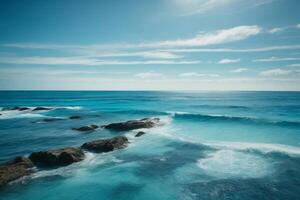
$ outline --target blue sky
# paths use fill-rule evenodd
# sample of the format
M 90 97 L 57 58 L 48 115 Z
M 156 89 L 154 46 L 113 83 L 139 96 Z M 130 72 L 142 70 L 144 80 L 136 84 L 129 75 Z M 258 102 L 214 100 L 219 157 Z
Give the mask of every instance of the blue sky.
M 69 90 L 300 90 L 300 1 L 296 0 L 152 0 L 94 0 L 53 0 L 49 1 L 17 0 L 0 0 L 0 89 Z

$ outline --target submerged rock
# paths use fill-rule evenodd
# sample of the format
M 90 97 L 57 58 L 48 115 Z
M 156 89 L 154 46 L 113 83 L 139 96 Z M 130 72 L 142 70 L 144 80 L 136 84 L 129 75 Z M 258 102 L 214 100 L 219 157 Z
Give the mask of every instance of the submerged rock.
M 114 123 L 107 125 L 102 126 L 102 127 L 110 130 L 119 131 L 128 131 L 136 129 L 145 128 L 151 128 L 159 124 L 160 120 L 159 118 L 143 118 L 145 119 L 137 120 L 132 120 L 125 122 L 118 123 Z
M 100 127 L 96 125 L 87 125 L 89 126 L 84 126 L 77 128 L 73 128 L 73 130 L 82 131 L 92 131 Z
M 23 107 L 17 106 L 16 107 L 8 108 L 3 108 L 2 111 L 22 111 L 29 110 L 31 109 L 27 107 Z
M 143 131 L 139 131 L 135 136 L 135 137 L 139 137 L 145 134 L 147 134 Z
M 46 111 L 51 110 L 51 108 L 43 107 L 37 107 L 32 110 L 34 111 Z
M 79 148 L 67 147 L 68 148 L 63 148 L 61 149 L 44 151 L 36 152 L 32 153 L 29 157 L 32 162 L 37 165 L 44 166 L 63 166 L 71 164 L 75 162 L 78 162 L 84 159 L 84 152 L 80 149 Z
M 35 121 L 35 123 L 46 123 L 50 122 L 63 120 L 63 118 L 46 118 L 42 120 Z
M 118 136 L 109 139 L 105 139 L 97 140 L 85 143 L 81 146 L 82 148 L 90 151 L 97 152 L 97 153 L 113 151 L 113 150 L 118 149 L 124 148 L 126 147 L 128 143 L 128 139 L 124 136 Z
M 15 159 L 0 166 L 0 187 L 2 187 L 6 185 L 10 182 L 18 179 L 28 175 L 32 173 L 34 171 L 30 168 L 34 167 L 34 166 L 30 159 L 29 159 L 25 157 L 16 157 Z
M 78 116 L 70 116 L 69 119 L 80 119 L 82 117 Z

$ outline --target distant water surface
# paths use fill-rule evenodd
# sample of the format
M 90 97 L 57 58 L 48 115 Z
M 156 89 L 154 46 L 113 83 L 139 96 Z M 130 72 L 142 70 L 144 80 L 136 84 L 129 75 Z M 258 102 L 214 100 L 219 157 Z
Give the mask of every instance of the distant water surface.
M 28 111 L 0 111 L 0 162 L 4 162 L 18 155 L 27 155 L 34 151 L 44 150 L 70 146 L 78 146 L 87 141 L 121 135 L 127 136 L 131 142 L 127 148 L 104 154 L 87 153 L 84 161 L 60 168 L 40 171 L 25 180 L 10 186 L 0 192 L 0 199 L 7 200 L 82 200 L 106 199 L 143 200 L 164 199 L 177 200 L 209 199 L 244 200 L 276 199 L 293 200 L 300 199 L 300 92 L 147 92 L 57 91 L 1 91 L 0 96 L 0 108 L 26 106 L 31 107 L 42 106 L 51 107 L 53 110 L 36 112 Z M 81 133 L 71 129 L 83 125 L 95 124 L 102 125 L 114 122 L 145 118 L 146 117 L 160 117 L 166 125 L 145 130 L 146 134 L 137 138 L 133 137 L 138 130 L 126 132 L 112 132 L 100 129 L 90 133 Z M 60 118 L 64 119 L 45 123 L 34 123 L 45 118 Z M 78 120 L 67 119 L 73 115 L 78 115 L 82 118 Z

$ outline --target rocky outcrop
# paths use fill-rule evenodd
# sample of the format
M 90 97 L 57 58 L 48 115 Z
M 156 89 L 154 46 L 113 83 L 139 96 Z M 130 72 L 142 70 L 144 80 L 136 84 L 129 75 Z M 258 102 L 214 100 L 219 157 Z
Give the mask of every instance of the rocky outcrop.
M 128 131 L 136 129 L 145 128 L 151 128 L 157 125 L 159 125 L 160 121 L 160 119 L 158 118 L 143 118 L 145 119 L 137 120 L 133 120 L 125 122 L 118 123 L 114 123 L 107 125 L 102 126 L 103 128 L 115 131 Z
M 29 157 L 31 161 L 35 164 L 39 166 L 50 166 L 48 167 L 57 166 L 63 166 L 71 164 L 75 162 L 78 162 L 84 159 L 84 153 L 81 149 L 72 147 L 66 147 L 68 148 L 63 148 L 61 149 L 44 151 L 36 152 L 32 153 Z
M 143 131 L 139 131 L 135 136 L 135 137 L 139 137 L 145 134 L 147 134 Z
M 85 132 L 86 131 L 93 131 L 98 128 L 100 127 L 96 125 L 87 125 L 89 126 L 84 126 L 77 128 L 73 128 L 73 130 L 81 131 Z
M 46 111 L 51 110 L 51 108 L 43 107 L 37 107 L 32 110 L 33 111 Z
M 76 116 L 70 116 L 69 119 L 80 119 L 82 117 L 78 116 L 74 115 Z
M 30 159 L 29 159 L 25 157 L 16 157 L 15 159 L 0 166 L 0 187 L 2 187 L 6 185 L 10 182 L 18 179 L 31 174 L 33 171 L 31 168 L 34 166 Z
M 97 140 L 85 143 L 80 147 L 86 150 L 91 151 L 92 151 L 97 153 L 113 151 L 113 150 L 118 149 L 124 148 L 126 147 L 128 143 L 128 139 L 124 136 L 119 136 L 108 139 L 105 139 Z

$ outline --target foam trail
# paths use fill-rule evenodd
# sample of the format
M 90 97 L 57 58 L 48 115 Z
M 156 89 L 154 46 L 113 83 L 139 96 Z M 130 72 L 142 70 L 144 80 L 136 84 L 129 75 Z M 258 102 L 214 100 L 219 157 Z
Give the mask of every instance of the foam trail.
M 5 119 L 22 118 L 38 118 L 45 117 L 47 116 L 37 113 L 32 113 L 17 111 L 2 111 L 0 117 L 0 119 Z
M 259 150 L 259 151 L 264 153 L 277 152 L 287 154 L 291 156 L 300 156 L 300 148 L 295 146 L 285 145 L 281 144 L 261 143 L 256 143 L 238 142 L 207 142 L 202 144 L 206 145 L 211 146 L 216 148 L 240 150 Z

